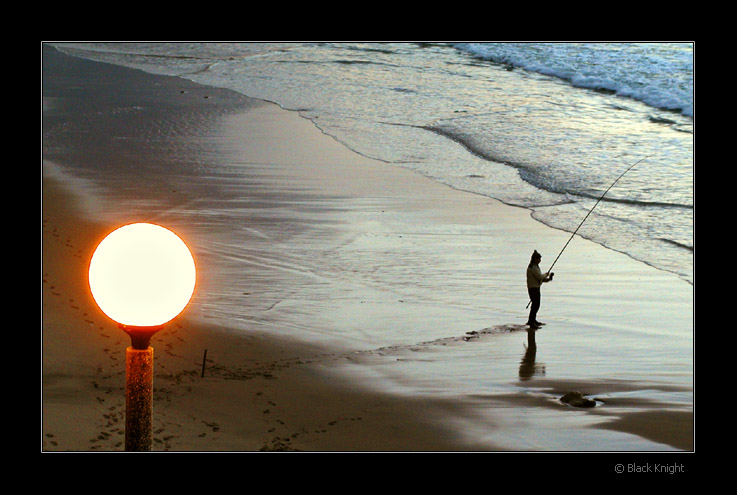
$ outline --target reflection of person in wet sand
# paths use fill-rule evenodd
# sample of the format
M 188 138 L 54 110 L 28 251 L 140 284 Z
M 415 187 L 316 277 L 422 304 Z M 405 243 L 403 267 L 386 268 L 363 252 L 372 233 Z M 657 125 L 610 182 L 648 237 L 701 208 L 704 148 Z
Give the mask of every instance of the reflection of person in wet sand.
M 528 330 L 528 341 L 526 351 L 520 363 L 519 374 L 521 380 L 528 380 L 535 375 L 545 375 L 545 364 L 536 364 L 536 352 L 537 348 L 535 338 L 536 331 L 533 327 Z

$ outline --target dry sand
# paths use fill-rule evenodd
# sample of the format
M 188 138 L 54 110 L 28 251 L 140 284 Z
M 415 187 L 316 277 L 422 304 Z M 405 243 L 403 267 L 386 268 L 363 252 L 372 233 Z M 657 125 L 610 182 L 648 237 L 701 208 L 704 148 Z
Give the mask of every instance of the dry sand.
M 437 420 L 457 406 L 449 402 L 407 398 L 375 393 L 319 374 L 309 366 L 315 360 L 323 364 L 335 358 L 329 349 L 309 348 L 264 335 L 237 337 L 226 331 L 192 322 L 185 317 L 176 320 L 155 336 L 152 345 L 155 355 L 155 397 L 154 450 L 209 451 L 310 450 L 381 450 L 452 450 L 474 448 L 461 442 Z M 129 345 L 128 338 L 96 307 L 89 294 L 84 276 L 94 245 L 106 233 L 105 226 L 85 221 L 75 208 L 75 199 L 61 185 L 50 179 L 44 181 L 42 330 L 43 350 L 43 449 L 50 451 L 121 451 L 124 441 L 125 348 Z M 205 349 L 208 354 L 203 378 L 202 365 Z

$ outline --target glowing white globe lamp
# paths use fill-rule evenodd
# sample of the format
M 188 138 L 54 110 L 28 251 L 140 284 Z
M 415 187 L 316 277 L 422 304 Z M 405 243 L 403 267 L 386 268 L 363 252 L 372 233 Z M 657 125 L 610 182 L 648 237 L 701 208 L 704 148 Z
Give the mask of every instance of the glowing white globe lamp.
M 194 260 L 188 247 L 175 233 L 161 226 L 149 223 L 135 223 L 120 227 L 105 237 L 97 247 L 91 259 L 88 272 L 90 291 L 99 308 L 131 337 L 131 346 L 126 349 L 126 451 L 151 451 L 153 414 L 153 350 L 149 345 L 152 336 L 183 311 L 192 297 L 196 282 L 196 270 Z
M 134 223 L 118 228 L 101 241 L 91 259 L 89 270 L 89 282 L 92 295 L 100 309 L 132 336 L 151 334 L 180 314 L 192 297 L 196 281 L 196 272 L 194 260 L 186 244 L 173 232 L 161 226 L 149 223 Z M 148 346 L 148 342 L 139 342 L 137 338 L 133 343 L 134 347 Z

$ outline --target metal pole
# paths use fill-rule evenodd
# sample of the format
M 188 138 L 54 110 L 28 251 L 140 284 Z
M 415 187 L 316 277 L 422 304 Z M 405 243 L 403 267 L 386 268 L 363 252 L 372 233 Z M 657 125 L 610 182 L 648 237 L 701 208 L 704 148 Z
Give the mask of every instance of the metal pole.
M 131 346 L 126 349 L 126 403 L 125 450 L 135 452 L 152 450 L 153 438 L 152 434 L 153 424 L 153 376 L 154 352 L 150 344 L 151 337 L 157 332 L 163 329 L 163 325 L 148 327 L 130 326 L 119 324 L 120 328 L 131 337 Z
M 129 346 L 126 350 L 126 411 L 125 434 L 125 450 L 134 452 L 141 451 L 152 451 L 153 399 L 153 348 L 139 349 Z

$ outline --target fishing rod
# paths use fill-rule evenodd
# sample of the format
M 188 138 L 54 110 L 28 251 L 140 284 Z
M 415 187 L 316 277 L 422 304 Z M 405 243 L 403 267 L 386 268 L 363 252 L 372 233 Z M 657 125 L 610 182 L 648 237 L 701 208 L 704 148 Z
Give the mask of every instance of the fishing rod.
M 606 190 L 596 202 L 592 208 L 588 212 L 581 222 L 572 234 L 550 267 L 547 273 L 551 272 L 553 267 L 557 261 L 563 253 L 568 245 L 574 237 L 580 228 L 599 203 L 604 197 L 621 178 L 628 172 L 637 165 L 649 157 L 650 156 L 645 156 L 627 168 Z M 530 306 L 531 301 L 527 304 L 526 308 Z

